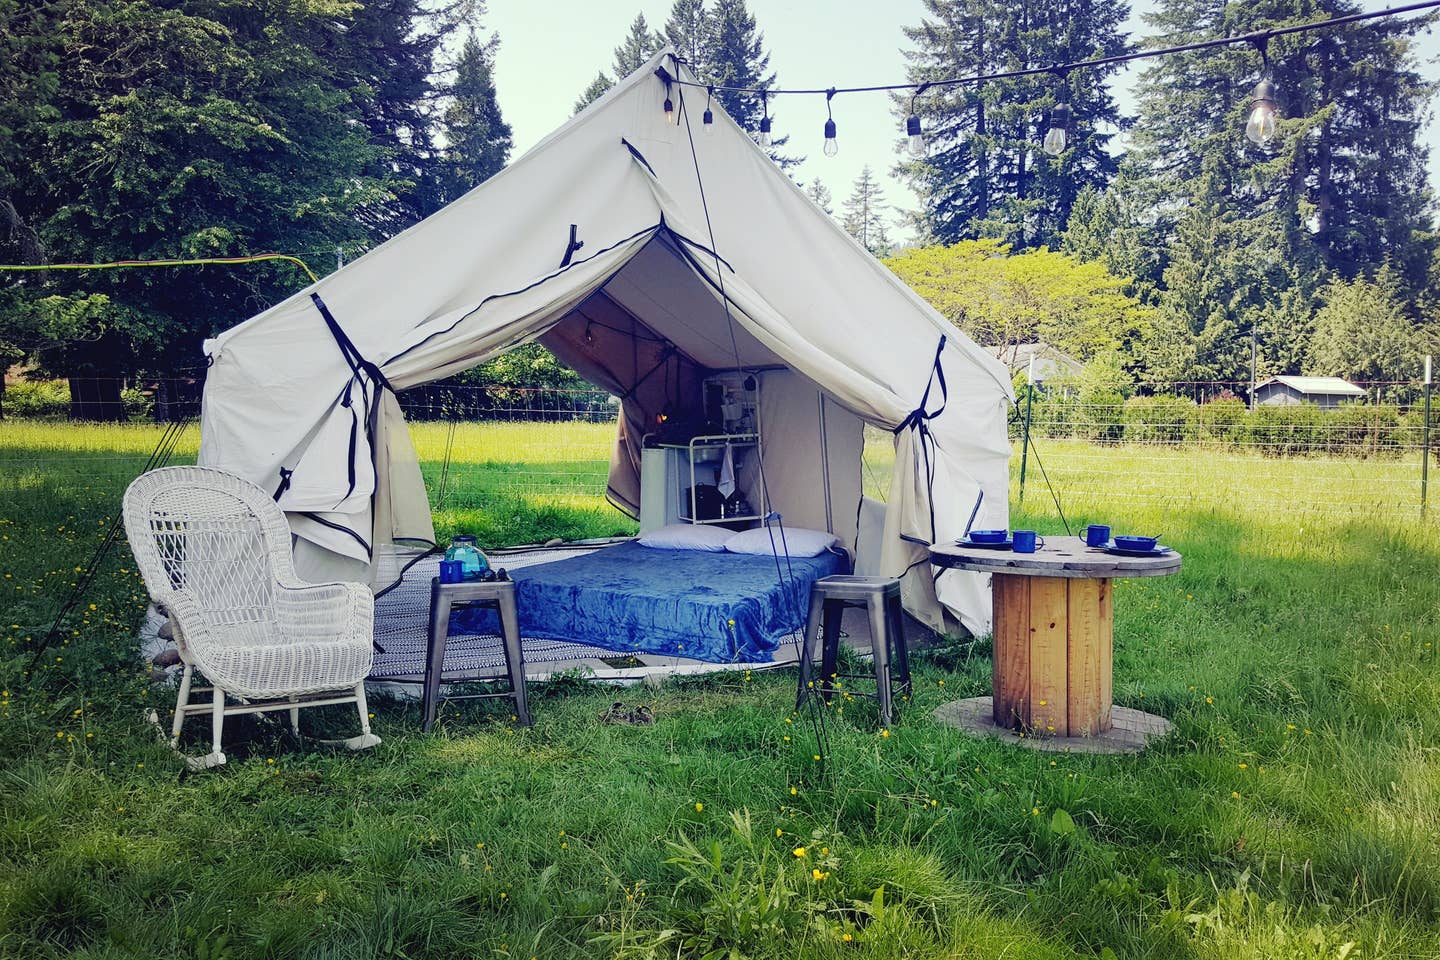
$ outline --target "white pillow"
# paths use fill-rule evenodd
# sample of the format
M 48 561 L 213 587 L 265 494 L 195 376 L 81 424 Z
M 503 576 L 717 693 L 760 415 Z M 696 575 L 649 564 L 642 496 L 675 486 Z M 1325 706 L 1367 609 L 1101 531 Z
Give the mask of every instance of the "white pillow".
M 640 536 L 637 541 L 645 547 L 710 552 L 725 552 L 727 542 L 735 535 L 731 530 L 709 525 L 678 523 L 658 528 Z
M 780 525 L 773 525 L 769 528 L 760 527 L 734 534 L 725 545 L 725 551 L 734 553 L 757 555 L 787 554 L 792 557 L 812 557 L 820 555 L 839 543 L 839 538 L 830 532 L 800 528 L 783 527 L 783 534 Z

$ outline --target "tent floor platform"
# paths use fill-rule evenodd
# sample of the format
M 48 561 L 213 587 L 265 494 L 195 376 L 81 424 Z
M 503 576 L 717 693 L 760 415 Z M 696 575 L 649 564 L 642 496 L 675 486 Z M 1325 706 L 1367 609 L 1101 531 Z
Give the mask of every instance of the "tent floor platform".
M 522 636 L 527 678 L 533 682 L 564 675 L 623 685 L 642 683 L 657 684 L 668 677 L 701 675 L 721 672 L 773 670 L 797 664 L 801 637 L 797 631 L 779 646 L 772 661 L 717 663 L 675 656 L 615 651 L 584 645 Z M 384 653 L 377 652 L 370 682 L 381 689 L 409 690 L 422 679 L 429 610 L 430 581 L 438 572 L 439 557 L 431 554 L 413 563 L 397 586 L 377 599 L 375 614 L 375 640 Z M 452 635 L 447 643 L 446 671 L 460 681 L 500 679 L 505 670 L 500 637 L 493 635 Z M 489 558 L 495 567 L 513 570 L 604 549 L 601 544 L 579 543 L 497 552 Z M 870 654 L 869 625 L 863 610 L 847 610 L 842 627 L 844 642 L 859 655 Z M 912 621 L 907 626 L 920 634 L 926 631 Z

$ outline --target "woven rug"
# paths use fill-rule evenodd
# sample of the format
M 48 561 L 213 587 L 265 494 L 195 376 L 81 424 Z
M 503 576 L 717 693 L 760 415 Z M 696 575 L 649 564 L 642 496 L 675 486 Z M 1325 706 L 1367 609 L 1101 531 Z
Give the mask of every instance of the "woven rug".
M 431 579 L 438 575 L 439 554 L 421 559 L 406 572 L 399 585 L 376 600 L 374 634 L 377 647 L 370 677 L 419 681 L 423 677 L 427 642 Z M 505 662 L 501 637 L 492 634 L 476 635 L 451 634 L 447 640 L 444 673 L 459 677 L 493 676 L 504 672 Z M 615 663 L 630 659 L 624 654 L 588 645 L 533 638 L 521 638 L 527 667 L 573 661 L 609 660 Z M 494 567 L 513 570 L 593 552 L 604 547 L 581 546 L 543 549 L 491 556 Z

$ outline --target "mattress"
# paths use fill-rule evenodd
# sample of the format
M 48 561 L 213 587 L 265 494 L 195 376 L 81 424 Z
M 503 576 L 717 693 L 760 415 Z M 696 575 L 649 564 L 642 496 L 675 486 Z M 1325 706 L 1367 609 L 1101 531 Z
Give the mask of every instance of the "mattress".
M 513 571 L 521 636 L 586 644 L 622 653 L 641 652 L 720 662 L 768 662 L 782 640 L 804 626 L 811 586 L 818 578 L 849 571 L 847 556 L 832 552 L 809 558 L 780 558 L 778 566 L 775 557 L 646 547 L 634 541 L 595 552 Z M 472 607 L 451 612 L 451 634 L 495 633 L 499 627 L 494 608 Z

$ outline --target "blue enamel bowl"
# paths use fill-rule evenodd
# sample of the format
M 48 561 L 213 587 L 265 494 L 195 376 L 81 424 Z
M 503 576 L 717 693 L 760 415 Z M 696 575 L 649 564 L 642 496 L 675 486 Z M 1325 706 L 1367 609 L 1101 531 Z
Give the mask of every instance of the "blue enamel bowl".
M 1008 530 L 971 530 L 969 533 L 970 542 L 982 544 L 996 544 L 1005 542 L 1008 536 Z
M 1114 546 L 1123 550 L 1144 551 L 1154 550 L 1158 543 L 1158 538 L 1152 537 L 1116 535 L 1113 540 Z

